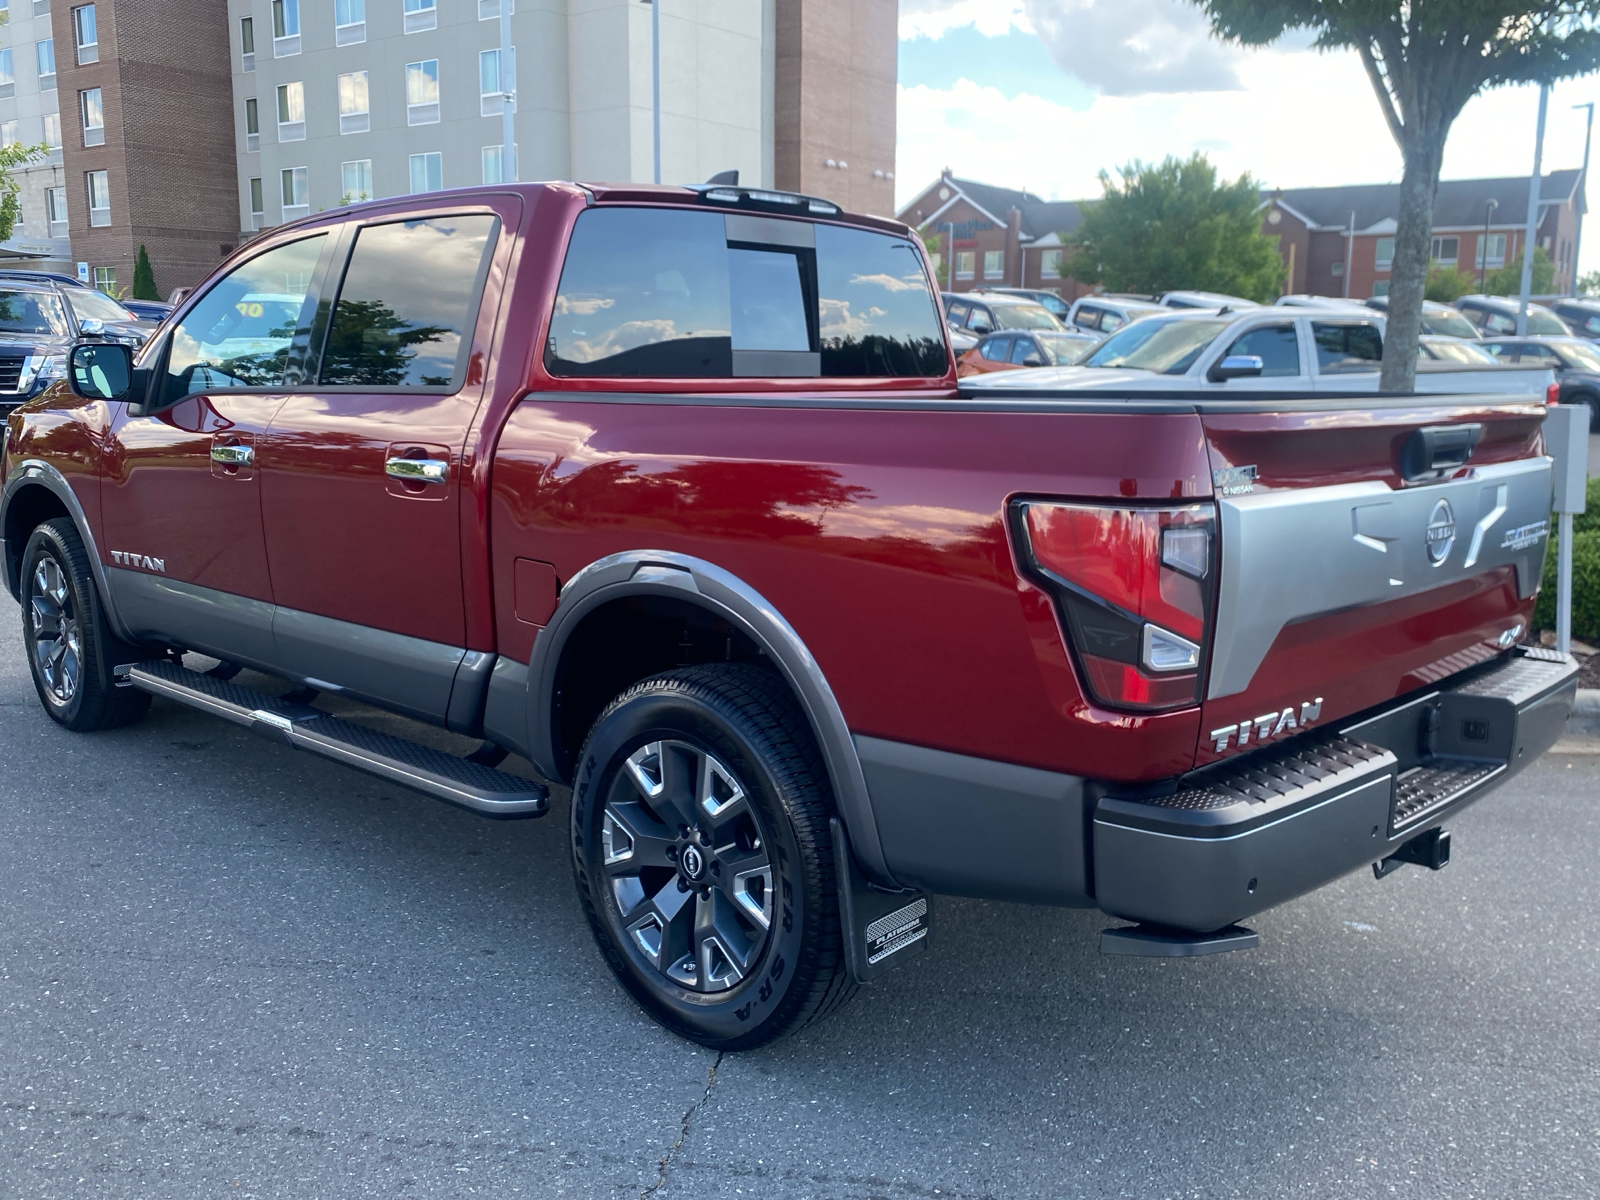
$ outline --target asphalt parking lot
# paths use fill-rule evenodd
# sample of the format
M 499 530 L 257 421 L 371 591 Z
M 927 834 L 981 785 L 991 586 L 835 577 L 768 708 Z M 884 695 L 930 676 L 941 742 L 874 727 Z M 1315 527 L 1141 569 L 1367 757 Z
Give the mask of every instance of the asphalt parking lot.
M 544 821 L 496 825 L 256 739 L 221 722 L 160 703 L 141 727 L 85 738 L 52 727 L 31 693 L 9 604 L 0 635 L 0 1197 L 485 1197 L 768 1197 L 1576 1197 L 1600 1194 L 1600 756 L 1551 757 L 1454 824 L 1456 862 L 1437 876 L 1409 867 L 1381 883 L 1360 875 L 1260 918 L 1261 949 L 1180 964 L 1100 957 L 1094 913 L 942 901 L 932 951 L 863 993 L 835 1019 L 765 1051 L 717 1058 L 654 1027 L 610 981 L 583 925 L 567 874 L 564 802 Z

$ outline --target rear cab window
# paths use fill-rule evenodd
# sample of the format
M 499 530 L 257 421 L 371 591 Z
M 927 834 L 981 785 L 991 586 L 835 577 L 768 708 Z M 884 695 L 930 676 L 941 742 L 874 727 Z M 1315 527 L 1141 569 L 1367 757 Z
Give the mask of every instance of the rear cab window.
M 872 231 L 740 212 L 618 206 L 593 208 L 578 217 L 563 267 L 546 350 L 546 366 L 557 377 L 594 378 L 928 377 L 944 375 L 948 367 L 938 300 L 929 286 L 919 251 L 906 239 Z
M 1372 370 L 1380 365 L 1382 354 L 1382 340 L 1376 324 L 1363 322 L 1313 322 L 1311 329 L 1316 347 L 1319 373 L 1327 374 Z

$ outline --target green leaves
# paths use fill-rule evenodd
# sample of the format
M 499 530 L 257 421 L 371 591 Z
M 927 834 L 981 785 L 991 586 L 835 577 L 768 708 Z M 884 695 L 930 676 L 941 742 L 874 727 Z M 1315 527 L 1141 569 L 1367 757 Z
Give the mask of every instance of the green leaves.
M 1261 234 L 1258 186 L 1247 174 L 1234 181 L 1219 183 L 1214 167 L 1199 153 L 1184 161 L 1171 156 L 1158 165 L 1135 162 L 1120 169 L 1116 182 L 1102 171 L 1103 199 L 1085 207 L 1068 273 L 1079 281 L 1105 284 L 1108 290 L 1151 294 L 1169 290 L 1209 290 L 1268 302 L 1278 294 L 1284 267 L 1274 239 Z
M 0 241 L 10 240 L 20 213 L 20 184 L 12 173 L 18 169 L 43 158 L 48 154 L 48 148 L 43 143 L 32 146 L 17 144 L 0 148 Z

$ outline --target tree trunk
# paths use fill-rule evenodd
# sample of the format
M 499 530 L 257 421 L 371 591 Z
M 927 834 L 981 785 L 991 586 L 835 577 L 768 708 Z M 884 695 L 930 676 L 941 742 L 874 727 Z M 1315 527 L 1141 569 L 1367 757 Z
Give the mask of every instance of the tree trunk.
M 1436 138 L 1423 133 L 1402 146 L 1405 168 L 1401 185 L 1393 263 L 1391 268 L 1380 389 L 1381 393 L 1411 392 L 1414 388 L 1423 301 L 1431 254 L 1433 209 L 1439 180 L 1445 129 Z

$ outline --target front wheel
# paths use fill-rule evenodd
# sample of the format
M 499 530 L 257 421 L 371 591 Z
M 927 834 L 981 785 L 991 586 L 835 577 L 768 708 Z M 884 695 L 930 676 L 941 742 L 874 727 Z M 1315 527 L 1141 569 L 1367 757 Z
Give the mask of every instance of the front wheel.
M 674 1032 L 714 1049 L 743 1049 L 767 1043 L 837 1008 L 855 989 L 846 974 L 828 822 L 827 777 L 807 723 L 782 682 L 759 668 L 732 663 L 675 670 L 635 684 L 606 707 L 585 742 L 573 791 L 571 835 L 576 884 L 596 940 L 619 981 L 651 1015 Z

